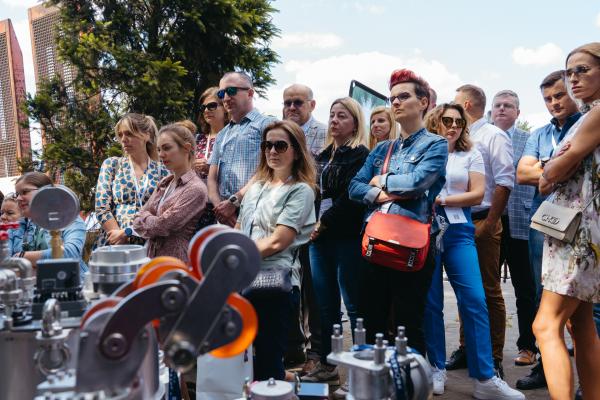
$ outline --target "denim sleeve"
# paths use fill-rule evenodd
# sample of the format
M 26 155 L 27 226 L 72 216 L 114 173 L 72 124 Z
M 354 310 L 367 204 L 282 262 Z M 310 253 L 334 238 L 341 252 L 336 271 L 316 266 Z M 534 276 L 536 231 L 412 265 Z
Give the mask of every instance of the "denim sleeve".
M 349 198 L 354 201 L 370 205 L 374 203 L 381 189 L 369 185 L 369 183 L 373 177 L 375 172 L 374 169 L 374 165 L 375 151 L 371 151 L 362 167 L 351 181 L 349 185 Z
M 78 217 L 73 223 L 63 230 L 61 237 L 63 242 L 63 254 L 64 258 L 71 258 L 81 260 L 83 249 L 85 243 L 86 233 L 85 224 L 82 219 Z M 50 248 L 42 251 L 42 259 L 48 259 L 52 258 L 51 254 L 52 250 Z
M 530 156 L 535 158 L 539 160 L 540 159 L 539 154 L 539 139 L 542 128 L 536 130 L 529 136 L 522 154 L 522 156 Z
M 390 173 L 387 178 L 387 191 L 391 194 L 413 198 L 419 197 L 433 185 L 440 177 L 444 175 L 445 171 L 448 154 L 448 148 L 446 140 L 435 140 L 426 150 L 422 159 L 418 164 L 413 171 L 403 174 L 396 174 Z

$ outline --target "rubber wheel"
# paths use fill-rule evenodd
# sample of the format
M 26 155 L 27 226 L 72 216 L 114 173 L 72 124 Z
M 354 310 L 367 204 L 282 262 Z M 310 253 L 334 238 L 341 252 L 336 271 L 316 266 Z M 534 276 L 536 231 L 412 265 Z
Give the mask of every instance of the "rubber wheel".
M 240 354 L 247 349 L 254 340 L 258 330 L 258 318 L 255 310 L 251 303 L 240 295 L 236 293 L 230 295 L 227 300 L 227 303 L 239 313 L 242 319 L 242 330 L 240 336 L 232 342 L 226 345 L 212 351 L 210 354 L 218 358 L 229 358 Z

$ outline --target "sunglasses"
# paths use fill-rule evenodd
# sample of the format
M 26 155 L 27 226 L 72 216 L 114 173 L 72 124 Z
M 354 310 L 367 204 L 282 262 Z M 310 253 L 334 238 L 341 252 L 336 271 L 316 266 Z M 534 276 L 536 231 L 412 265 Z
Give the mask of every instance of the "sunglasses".
M 235 96 L 238 92 L 240 90 L 249 90 L 252 88 L 240 87 L 236 87 L 232 86 L 224 89 L 219 90 L 217 93 L 217 97 L 220 99 L 224 99 L 226 93 L 229 97 L 231 97 Z
M 465 127 L 466 125 L 466 120 L 462 118 L 443 117 L 441 119 L 442 123 L 447 129 L 451 128 L 455 123 L 457 127 L 461 129 Z
M 216 110 L 219 105 L 219 103 L 217 102 L 211 102 L 209 103 L 200 105 L 200 112 L 202 113 L 206 111 L 207 110 L 212 111 Z
M 567 78 L 572 78 L 570 77 L 574 74 L 578 76 L 582 74 L 586 74 L 593 68 L 583 65 L 578 65 L 573 68 L 569 69 L 566 70 L 565 74 Z
M 389 103 L 392 104 L 397 98 L 400 103 L 401 103 L 407 100 L 413 96 L 411 94 L 407 92 L 403 92 L 398 95 L 394 96 L 390 96 L 388 99 Z
M 262 141 L 261 144 L 261 149 L 264 153 L 266 151 L 270 151 L 273 147 L 277 153 L 284 153 L 288 150 L 289 146 L 288 142 L 281 140 L 280 140 L 272 142 L 270 141 Z
M 293 104 L 295 108 L 300 108 L 305 102 L 305 101 L 298 99 L 294 99 L 296 100 L 285 100 L 283 103 L 283 105 L 287 108 L 291 107 Z

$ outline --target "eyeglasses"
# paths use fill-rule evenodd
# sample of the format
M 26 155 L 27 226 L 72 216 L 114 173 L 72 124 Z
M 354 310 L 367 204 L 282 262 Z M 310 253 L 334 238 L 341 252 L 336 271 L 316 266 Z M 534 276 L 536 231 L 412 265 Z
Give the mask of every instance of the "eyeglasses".
M 465 127 L 466 125 L 466 120 L 462 118 L 443 117 L 441 119 L 442 123 L 447 129 L 451 128 L 455 123 L 457 127 L 461 129 Z
M 224 99 L 226 93 L 229 97 L 231 97 L 235 96 L 238 92 L 240 90 L 249 90 L 252 88 L 240 87 L 236 87 L 232 86 L 224 89 L 219 90 L 217 93 L 217 97 L 220 99 Z
M 207 110 L 212 111 L 216 110 L 219 105 L 219 103 L 217 102 L 211 102 L 209 103 L 200 105 L 200 112 L 203 113 Z
M 583 65 L 578 65 L 573 68 L 569 69 L 566 70 L 565 75 L 567 78 L 571 78 L 571 76 L 575 74 L 578 76 L 582 74 L 586 74 L 593 68 Z
M 411 94 L 407 92 L 403 92 L 398 95 L 394 96 L 390 96 L 388 99 L 389 103 L 392 104 L 397 98 L 400 103 L 401 103 L 407 100 L 413 96 Z
M 262 141 L 261 144 L 261 149 L 263 152 L 268 151 L 270 151 L 273 147 L 277 153 L 284 153 L 288 150 L 289 146 L 288 142 L 281 140 L 280 140 L 272 142 L 270 141 Z
M 283 103 L 284 107 L 288 108 L 294 105 L 295 108 L 299 108 L 304 105 L 305 101 L 298 99 L 294 99 L 296 100 L 285 100 Z

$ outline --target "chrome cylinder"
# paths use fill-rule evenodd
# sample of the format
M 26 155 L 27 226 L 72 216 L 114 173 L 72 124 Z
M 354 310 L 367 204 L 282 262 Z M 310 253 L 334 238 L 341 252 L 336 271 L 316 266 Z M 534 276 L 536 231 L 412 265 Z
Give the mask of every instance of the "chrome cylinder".
M 97 249 L 92 253 L 89 264 L 91 280 L 94 287 L 94 291 L 108 296 L 124 283 L 130 282 L 134 279 L 139 268 L 151 260 L 147 256 L 147 252 L 145 247 L 137 245 L 114 245 L 101 247 Z

